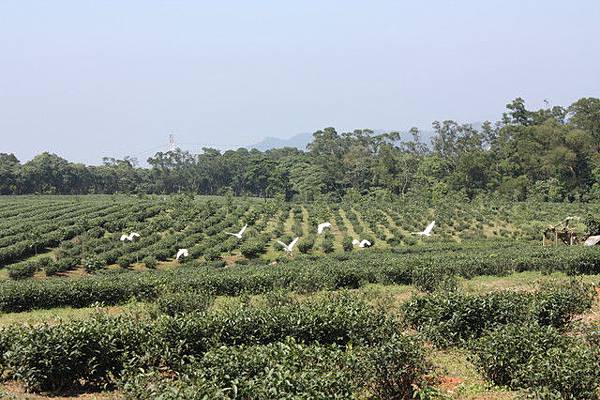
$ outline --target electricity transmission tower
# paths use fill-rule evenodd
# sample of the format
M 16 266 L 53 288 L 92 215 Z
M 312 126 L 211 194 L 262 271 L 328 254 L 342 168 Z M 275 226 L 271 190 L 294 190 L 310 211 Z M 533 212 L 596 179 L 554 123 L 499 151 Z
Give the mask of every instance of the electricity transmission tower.
M 169 149 L 168 151 L 172 152 L 176 150 L 177 149 L 177 145 L 175 139 L 175 135 L 173 134 L 169 134 Z

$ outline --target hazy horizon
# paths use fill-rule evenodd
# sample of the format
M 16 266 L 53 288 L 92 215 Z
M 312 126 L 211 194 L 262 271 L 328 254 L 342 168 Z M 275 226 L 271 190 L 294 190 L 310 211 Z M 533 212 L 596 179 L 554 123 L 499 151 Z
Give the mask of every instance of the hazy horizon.
M 531 108 L 542 107 L 546 98 L 553 105 L 567 105 L 582 97 L 600 97 L 600 43 L 592 38 L 600 36 L 600 3 L 589 0 L 570 3 L 555 1 L 464 1 L 454 4 L 444 1 L 403 4 L 393 1 L 364 2 L 346 1 L 286 3 L 280 2 L 183 2 L 136 1 L 120 2 L 69 1 L 40 2 L 23 0 L 0 2 L 0 152 L 14 153 L 22 162 L 43 151 L 54 152 L 72 161 L 98 164 L 104 156 L 122 157 L 130 155 L 143 160 L 157 150 L 165 150 L 171 132 L 184 149 L 199 151 L 202 146 L 227 148 L 247 146 L 269 137 L 286 138 L 332 125 L 341 131 L 363 128 L 404 130 L 414 126 L 429 130 L 433 120 L 453 119 L 462 122 L 498 120 L 507 102 L 521 96 Z

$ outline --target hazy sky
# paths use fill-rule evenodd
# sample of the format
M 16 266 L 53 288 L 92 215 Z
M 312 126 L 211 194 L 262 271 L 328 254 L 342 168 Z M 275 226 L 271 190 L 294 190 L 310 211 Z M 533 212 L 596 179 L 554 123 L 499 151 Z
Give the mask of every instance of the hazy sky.
M 344 130 L 356 128 L 403 129 L 413 126 L 428 128 L 434 119 L 453 119 L 463 122 L 498 119 L 506 103 L 519 95 L 536 108 L 547 98 L 551 104 L 566 105 L 583 96 L 600 97 L 600 1 L 522 1 L 376 1 L 126 1 L 56 1 L 0 0 L 0 152 L 13 152 L 23 161 L 42 151 L 51 151 L 75 161 L 98 163 L 102 156 L 134 155 L 142 160 L 164 146 L 171 131 L 184 149 L 197 150 L 203 145 L 232 147 L 252 144 L 267 136 L 287 137 L 329 126 Z

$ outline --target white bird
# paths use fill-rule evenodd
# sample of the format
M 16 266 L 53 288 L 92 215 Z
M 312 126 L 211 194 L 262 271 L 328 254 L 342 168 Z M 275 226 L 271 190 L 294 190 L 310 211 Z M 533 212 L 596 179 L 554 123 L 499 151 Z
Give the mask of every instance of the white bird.
M 179 249 L 176 255 L 176 260 L 179 260 L 181 256 L 182 257 L 188 257 L 189 255 L 189 253 L 187 249 Z
M 131 232 L 128 238 L 130 240 L 128 241 L 133 241 L 135 237 L 140 237 L 140 234 L 135 232 Z
M 432 221 L 425 229 L 424 231 L 420 232 L 412 232 L 412 234 L 414 234 L 422 236 L 426 236 L 428 237 L 432 235 L 432 231 L 435 225 L 435 221 Z
M 243 234 L 244 234 L 245 230 L 247 229 L 248 225 L 246 224 L 238 233 L 234 233 L 226 232 L 225 233 L 229 235 L 234 236 L 239 239 L 241 239 Z
M 288 245 L 287 245 L 281 241 L 277 240 L 277 244 L 278 242 L 284 249 L 287 253 L 291 253 L 292 252 L 294 247 L 299 239 L 299 237 L 297 237 Z
M 331 224 L 332 223 L 326 222 L 318 225 L 318 234 L 322 234 L 323 230 L 326 228 L 331 228 Z
M 139 234 L 135 232 L 132 232 L 128 235 L 124 234 L 120 236 L 120 241 L 124 242 L 125 241 L 133 241 L 135 237 L 140 237 L 140 234 Z
M 358 245 L 360 248 L 369 247 L 372 245 L 370 241 L 366 239 L 364 239 L 361 241 L 354 239 L 352 242 L 353 245 Z

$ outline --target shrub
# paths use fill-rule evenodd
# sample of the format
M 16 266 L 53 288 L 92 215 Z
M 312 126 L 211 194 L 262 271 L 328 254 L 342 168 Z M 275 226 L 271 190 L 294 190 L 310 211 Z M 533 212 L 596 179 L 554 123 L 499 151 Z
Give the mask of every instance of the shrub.
M 117 259 L 117 263 L 120 267 L 125 268 L 130 268 L 133 262 L 133 260 L 130 256 L 126 255 L 123 255 Z
M 377 399 L 412 399 L 416 397 L 419 389 L 428 386 L 425 377 L 432 370 L 432 366 L 426 359 L 425 351 L 421 343 L 415 339 L 407 336 L 393 335 L 388 341 L 367 351 L 364 362 L 366 370 L 362 376 L 367 377 L 367 386 Z
M 427 292 L 433 292 L 437 290 L 453 290 L 457 287 L 456 277 L 447 269 L 432 265 L 426 266 L 418 266 L 413 269 L 411 275 L 411 282 L 420 290 Z
M 315 238 L 311 234 L 311 236 L 301 238 L 298 242 L 298 249 L 301 253 L 306 254 L 310 252 L 313 248 L 315 242 Z
M 407 302 L 402 307 L 406 322 L 414 328 L 419 330 L 437 345 L 443 347 L 455 344 L 464 344 L 468 341 L 480 337 L 486 330 L 498 328 L 503 325 L 521 323 L 537 323 L 561 328 L 566 325 L 574 315 L 590 308 L 593 296 L 586 285 L 570 284 L 569 285 L 547 286 L 534 293 L 504 291 L 478 295 L 463 294 L 458 292 L 440 292 L 424 296 L 419 296 Z
M 582 313 L 592 307 L 593 302 L 596 292 L 592 286 L 573 281 L 569 283 L 556 285 L 546 285 L 541 288 L 534 300 L 532 312 L 539 324 L 544 326 L 549 325 L 557 328 L 561 328 L 568 324 L 574 315 Z
M 243 256 L 250 259 L 256 258 L 262 254 L 266 251 L 266 247 L 265 242 L 261 237 L 257 239 L 250 239 L 243 243 L 240 247 L 240 251 Z
M 324 253 L 330 253 L 334 251 L 334 243 L 332 239 L 328 237 L 325 237 L 322 242 L 322 244 L 321 246 Z
M 409 338 L 394 336 L 388 341 L 371 347 L 344 347 L 316 344 L 309 345 L 288 337 L 276 342 L 263 345 L 226 346 L 209 350 L 197 361 L 187 366 L 177 375 L 164 373 L 157 368 L 143 375 L 137 368 L 128 367 L 125 373 L 124 391 L 128 398 L 192 399 L 202 398 L 231 398 L 231 388 L 235 387 L 236 398 L 253 399 L 291 398 L 296 399 L 352 399 L 365 397 L 365 392 L 378 398 L 395 399 L 416 399 L 427 384 L 424 378 L 431 368 L 423 358 L 424 354 L 421 344 Z
M 153 318 L 140 314 L 127 314 L 114 317 L 102 314 L 83 320 L 73 320 L 51 325 L 27 326 L 0 330 L 0 348 L 4 349 L 0 364 L 12 373 L 12 377 L 23 382 L 29 390 L 54 390 L 76 387 L 82 380 L 91 385 L 107 385 L 113 383 L 113 377 L 119 376 L 126 364 L 139 368 L 158 366 L 168 366 L 180 368 L 189 357 L 201 357 L 207 352 L 223 346 L 247 346 L 266 345 L 293 337 L 298 343 L 345 346 L 351 343 L 361 346 L 372 346 L 383 342 L 397 331 L 398 325 L 383 309 L 375 308 L 349 293 L 331 295 L 298 303 L 292 302 L 274 306 L 254 307 L 244 304 L 204 313 L 191 312 L 204 309 L 211 300 L 204 294 L 187 293 L 168 295 L 157 303 L 158 309 L 174 316 L 162 315 Z
M 105 266 L 103 261 L 99 258 L 96 256 L 91 256 L 82 260 L 82 263 L 86 271 L 86 272 L 91 273 L 95 272 L 101 269 Z
M 147 256 L 142 259 L 142 262 L 146 268 L 151 269 L 155 269 L 158 264 L 158 262 L 155 257 L 151 256 Z
M 249 399 L 297 398 L 324 399 L 328 398 L 345 399 L 355 398 L 354 394 L 359 392 L 358 380 L 355 376 L 358 362 L 356 355 L 352 352 L 343 350 L 335 346 L 305 345 L 290 339 L 280 342 L 257 346 L 222 347 L 207 352 L 200 360 L 189 366 L 176 378 L 170 378 L 156 370 L 143 375 L 135 368 L 128 369 L 123 387 L 128 398 L 158 398 L 167 400 L 184 399 L 242 398 Z M 231 393 L 231 388 L 235 388 L 235 394 Z
M 206 292 L 186 291 L 176 292 L 166 293 L 158 297 L 155 302 L 157 309 L 160 313 L 172 316 L 185 313 L 198 312 L 206 311 L 213 301 L 214 297 Z
M 353 250 L 354 246 L 352 242 L 352 237 L 348 236 L 344 236 L 343 240 L 342 241 L 342 246 L 345 252 L 350 252 Z
M 403 238 L 403 242 L 408 246 L 413 246 L 417 244 L 418 243 L 418 239 L 416 237 L 409 235 L 408 235 Z
M 139 348 L 141 344 L 148 336 L 138 324 L 100 316 L 76 323 L 68 323 L 56 325 L 38 325 L 33 329 L 27 326 L 0 331 L 1 342 L 7 338 L 12 339 L 3 361 L 12 374 L 12 378 L 22 381 L 28 390 L 39 391 L 51 391 L 78 387 L 83 378 L 88 386 L 99 386 L 109 383 L 113 375 L 117 375 L 122 368 L 124 354 Z
M 51 261 L 44 269 L 45 275 L 50 277 L 51 276 L 57 275 L 60 271 L 61 272 L 59 265 L 54 261 Z
M 220 252 L 213 247 L 211 247 L 205 251 L 204 256 L 205 260 L 210 261 L 215 261 L 220 259 L 221 257 Z
M 479 339 L 473 348 L 476 355 L 475 362 L 489 380 L 498 385 L 504 385 L 516 389 L 529 389 L 535 393 L 566 399 L 597 399 L 597 391 L 600 387 L 600 358 L 587 346 L 578 339 L 564 336 L 552 327 L 544 327 L 534 324 L 520 325 L 508 325 L 488 333 Z
M 20 264 L 14 264 L 8 268 L 8 275 L 10 279 L 16 280 L 20 280 L 33 277 L 37 269 L 34 263 L 22 263 Z
M 35 263 L 38 269 L 42 270 L 53 262 L 52 258 L 49 256 L 43 256 L 39 258 L 38 258 Z

